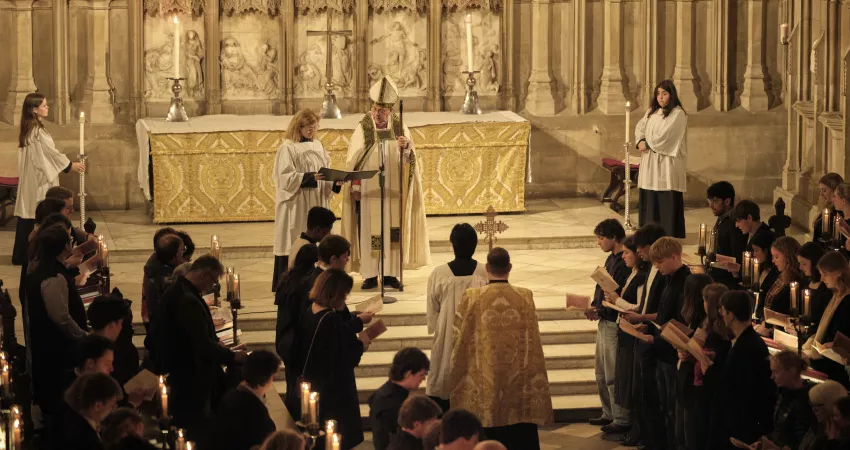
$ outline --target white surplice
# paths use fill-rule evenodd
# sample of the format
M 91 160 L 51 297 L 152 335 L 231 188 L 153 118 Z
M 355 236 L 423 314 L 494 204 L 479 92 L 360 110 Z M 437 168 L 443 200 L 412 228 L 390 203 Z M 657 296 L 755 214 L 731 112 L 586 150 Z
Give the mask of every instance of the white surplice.
M 485 265 L 479 262 L 472 275 L 464 276 L 455 276 L 447 263 L 435 268 L 429 277 L 427 287 L 427 323 L 428 333 L 434 335 L 430 359 L 431 363 L 426 388 L 427 395 L 449 400 L 451 389 L 451 363 L 453 339 L 453 326 L 457 305 L 461 300 L 466 289 L 484 287 L 488 281 Z
M 19 159 L 19 183 L 14 215 L 20 218 L 27 219 L 34 219 L 37 203 L 44 199 L 47 191 L 52 187 L 59 185 L 58 176 L 70 165 L 70 160 L 63 154 L 57 150 L 51 136 L 46 130 L 37 128 L 30 133 L 26 146 L 20 150 Z
M 681 107 L 675 107 L 665 119 L 662 109 L 657 110 L 652 116 L 648 116 L 649 110 L 636 126 L 635 133 L 636 143 L 645 138 L 647 146 L 650 150 L 643 153 L 641 157 L 638 184 L 639 189 L 658 191 L 671 191 L 686 192 L 687 140 L 687 115 Z
M 383 202 L 384 220 L 384 235 L 385 263 L 384 276 L 399 277 L 401 253 L 397 242 L 391 242 L 393 230 L 403 229 L 405 269 L 415 269 L 426 265 L 431 261 L 421 182 L 421 164 L 415 154 L 415 147 L 408 128 L 403 126 L 403 132 L 409 144 L 401 156 L 403 164 L 409 167 L 402 181 L 399 176 L 399 160 L 400 154 L 393 127 L 398 127 L 398 117 L 394 115 L 387 130 L 377 131 L 371 116 L 367 114 L 355 130 L 350 141 L 346 165 L 347 171 L 378 170 L 381 161 L 380 146 L 380 137 L 387 138 L 384 142 L 386 177 L 385 197 Z M 380 174 L 376 174 L 373 178 L 361 181 L 361 193 L 359 225 L 354 202 L 350 199 L 351 188 L 348 182 L 343 188 L 343 196 L 341 233 L 351 244 L 350 270 L 360 273 L 363 279 L 377 277 L 380 271 L 381 197 L 379 180 Z M 400 199 L 403 194 L 405 198 L 404 223 L 400 225 Z
M 314 173 L 324 167 L 330 167 L 330 157 L 319 140 L 297 143 L 287 139 L 277 151 L 274 167 L 274 178 L 276 194 L 274 256 L 289 256 L 292 243 L 306 230 L 308 213 L 311 208 L 317 206 L 329 208 L 329 199 L 333 189 L 333 182 L 317 181 L 317 188 L 300 188 L 305 173 Z

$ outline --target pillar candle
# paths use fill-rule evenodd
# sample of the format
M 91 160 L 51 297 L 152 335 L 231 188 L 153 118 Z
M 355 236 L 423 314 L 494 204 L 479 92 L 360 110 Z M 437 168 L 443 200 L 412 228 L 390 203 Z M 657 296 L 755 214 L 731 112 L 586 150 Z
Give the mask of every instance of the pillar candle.
M 626 121 L 625 130 L 625 142 L 630 142 L 630 132 L 631 134 L 630 127 L 630 102 L 627 101 L 625 107 L 625 116 L 626 114 L 625 123 Z M 630 168 L 626 168 L 627 172 Z M 630 150 L 627 148 L 627 152 Z
M 162 413 L 163 417 L 168 417 L 168 387 L 163 385 L 161 389 L 161 395 Z
M 241 300 L 241 288 L 240 284 L 239 275 L 235 273 L 233 275 L 233 286 L 234 294 L 233 298 L 239 300 Z
M 707 249 L 708 259 L 710 262 L 714 262 L 716 259 L 716 249 L 717 229 L 713 228 L 710 233 L 708 237 Z
M 101 258 L 100 262 L 101 268 L 108 268 L 109 266 L 109 253 L 108 248 L 106 242 L 102 242 L 100 245 L 100 252 Z
M 808 288 L 803 291 L 803 310 L 802 315 L 807 316 L 811 314 L 810 308 L 811 292 Z
M 468 71 L 471 72 L 474 70 L 473 65 L 473 52 L 472 21 L 471 14 L 467 14 L 465 17 L 465 23 L 467 42 L 467 51 L 468 67 Z
M 750 252 L 744 251 L 742 259 L 742 280 L 746 286 L 750 281 L 750 267 L 752 258 Z
M 841 218 L 837 215 L 836 216 L 834 221 L 833 232 L 833 238 L 837 243 L 838 241 L 839 243 L 841 234 L 840 229 Z
M 178 17 L 175 14 L 174 21 L 174 49 L 173 53 L 174 57 L 174 78 L 180 78 L 180 25 Z
M 341 435 L 337 433 L 333 433 L 332 445 L 331 450 L 340 450 Z
M 80 111 L 79 126 L 80 130 L 79 135 L 79 139 L 80 155 L 85 155 L 84 138 L 85 113 Z
M 22 444 L 21 431 L 21 422 L 19 418 L 15 418 L 13 424 L 14 429 L 13 436 L 13 448 L 16 450 L 22 449 L 21 442 Z
M 795 281 L 790 283 L 791 308 L 793 310 L 798 308 L 798 293 L 799 283 Z
M 309 424 L 318 423 L 319 404 L 318 406 L 319 396 L 319 392 L 311 392 L 309 396 Z
M 788 38 L 788 25 L 787 23 L 783 23 L 780 27 L 780 42 L 783 43 L 787 42 Z
M 11 390 L 10 377 L 9 366 L 8 362 L 4 360 L 2 363 L 2 387 L 4 396 L 8 397 L 11 396 Z
M 336 420 L 328 420 L 326 423 L 326 437 L 335 437 L 332 439 L 326 438 L 325 443 L 326 441 L 326 447 L 325 445 L 326 450 L 332 450 L 333 448 L 332 442 L 337 439 L 335 433 L 336 427 Z
M 825 237 L 829 235 L 830 220 L 829 218 L 830 214 L 830 210 L 827 208 L 825 208 L 822 213 L 822 233 Z
M 305 382 L 301 384 L 301 419 L 306 425 L 309 420 L 309 398 L 311 386 L 310 383 Z
M 755 258 L 753 258 L 753 266 L 752 273 L 754 290 L 757 290 L 759 286 L 757 285 L 760 281 L 760 262 Z
M 178 429 L 178 436 L 176 444 L 177 448 L 176 450 L 186 450 L 186 443 L 182 429 Z
M 703 223 L 701 223 L 699 229 L 698 252 L 698 256 L 706 256 L 706 225 Z

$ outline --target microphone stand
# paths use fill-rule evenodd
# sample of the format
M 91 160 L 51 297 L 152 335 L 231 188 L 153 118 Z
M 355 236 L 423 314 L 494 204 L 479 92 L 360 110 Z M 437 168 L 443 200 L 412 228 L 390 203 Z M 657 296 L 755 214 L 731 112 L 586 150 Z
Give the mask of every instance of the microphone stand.
M 383 304 L 391 304 L 398 301 L 397 298 L 385 296 L 385 286 L 384 282 L 385 264 L 385 210 L 384 203 L 386 199 L 385 184 L 386 177 L 385 166 L 386 140 L 382 139 L 379 142 L 380 163 L 379 168 L 379 182 L 381 202 L 380 209 L 381 207 L 380 220 L 381 231 L 380 235 L 381 239 L 380 254 L 380 293 Z

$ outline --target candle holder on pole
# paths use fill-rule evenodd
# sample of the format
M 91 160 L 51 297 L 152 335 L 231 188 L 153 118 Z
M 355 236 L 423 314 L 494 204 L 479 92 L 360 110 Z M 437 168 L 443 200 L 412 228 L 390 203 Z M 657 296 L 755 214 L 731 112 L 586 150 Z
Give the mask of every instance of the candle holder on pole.
M 180 82 L 185 79 L 181 77 L 179 78 L 166 78 L 173 82 L 171 90 L 173 94 L 168 113 L 166 117 L 166 122 L 187 122 L 189 119 L 184 107 L 182 98 L 180 96 L 183 89 Z
M 467 77 L 466 84 L 467 88 L 461 112 L 462 114 L 473 115 L 478 115 L 482 114 L 479 103 L 478 93 L 475 89 L 476 83 L 475 74 L 481 71 L 462 71 L 469 76 Z
M 79 174 L 79 186 L 80 208 L 80 229 L 85 229 L 86 219 L 86 196 L 87 196 L 85 188 L 85 170 Z M 87 155 L 81 153 L 78 157 L 80 163 L 85 166 L 87 162 Z
M 635 228 L 630 220 L 630 200 L 631 178 L 631 168 L 630 159 L 631 157 L 630 152 L 631 144 L 627 139 L 624 143 L 624 149 L 625 153 L 624 166 L 625 203 L 623 227 L 627 233 L 634 233 Z

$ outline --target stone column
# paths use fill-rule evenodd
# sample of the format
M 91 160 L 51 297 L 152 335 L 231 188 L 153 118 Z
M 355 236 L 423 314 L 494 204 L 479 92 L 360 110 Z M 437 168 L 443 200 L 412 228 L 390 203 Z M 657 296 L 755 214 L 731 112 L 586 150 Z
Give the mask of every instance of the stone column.
M 714 53 L 712 99 L 713 106 L 718 111 L 728 111 L 730 107 L 729 84 L 729 42 L 728 38 L 729 34 L 729 17 L 730 15 L 729 0 L 716 0 L 713 5 L 714 11 L 713 23 L 714 27 L 713 40 Z
M 769 107 L 769 100 L 767 94 L 767 86 L 765 80 L 766 69 L 763 60 L 764 47 L 765 19 L 764 0 L 747 0 L 747 21 L 748 37 L 746 46 L 747 54 L 747 63 L 744 75 L 743 88 L 741 96 L 741 105 L 749 111 L 766 111 Z
M 600 111 L 606 114 L 617 114 L 624 113 L 625 97 L 622 57 L 622 0 L 604 0 L 604 31 L 603 54 L 603 68 L 601 78 L 600 92 L 597 102 Z
M 369 3 L 368 0 L 356 0 L 355 7 L 354 33 L 353 38 L 355 56 L 353 63 L 353 69 L 355 73 L 355 110 L 350 113 L 362 113 L 366 111 L 370 108 L 369 92 L 369 82 L 367 70 L 367 44 Z
M 113 123 L 115 119 L 115 114 L 112 100 L 113 88 L 108 72 L 107 65 L 109 26 L 109 0 L 90 0 L 90 13 L 87 21 L 89 26 L 87 31 L 87 77 L 85 82 L 84 95 L 81 108 L 86 112 L 86 120 L 92 123 Z
M 528 91 L 526 98 L 526 109 L 534 115 L 555 115 L 555 108 L 552 85 L 552 79 L 550 75 L 550 46 L 551 42 L 550 29 L 550 19 L 551 5 L 550 0 L 532 0 L 532 22 L 534 26 L 532 32 L 532 57 Z
M 588 44 L 588 37 L 586 32 L 587 12 L 586 13 L 587 0 L 572 0 L 574 17 L 573 30 L 573 85 L 571 91 L 571 100 L 572 112 L 577 115 L 583 114 L 587 112 L 586 66 L 586 47 Z
M 676 60 L 672 79 L 676 87 L 680 101 L 687 112 L 696 112 L 699 108 L 699 89 L 695 72 L 693 32 L 694 26 L 694 0 L 677 0 L 677 7 Z
M 658 68 L 658 60 L 657 56 L 658 42 L 657 36 L 658 24 L 657 12 L 658 8 L 657 4 L 659 0 L 645 0 L 645 38 L 644 43 L 646 51 L 645 58 L 645 86 L 641 100 L 645 107 L 644 109 L 648 108 L 655 94 L 654 91 L 655 87 L 659 81 L 657 76 Z
M 130 47 L 129 49 L 130 55 L 129 61 L 130 67 L 129 79 L 130 83 L 129 96 L 130 94 L 129 105 L 130 110 L 129 115 L 131 123 L 146 116 L 146 110 L 144 92 L 145 88 L 144 57 L 144 32 L 143 28 L 144 12 L 142 2 L 130 0 L 128 2 L 128 12 Z
M 283 107 L 282 113 L 288 115 L 294 114 L 294 81 L 293 70 L 296 57 L 295 54 L 295 11 L 294 0 L 283 0 L 280 17 L 281 28 L 280 37 L 281 56 L 279 69 L 282 76 L 282 84 L 280 87 L 280 101 Z
M 442 34 L 441 30 L 442 18 L 442 0 L 430 0 L 429 5 L 428 34 L 428 53 L 429 57 L 428 68 L 429 77 L 427 91 L 427 110 L 432 111 L 442 111 Z
M 63 1 L 54 1 L 52 5 L 53 21 L 53 55 L 55 96 L 52 100 L 50 112 L 54 122 L 58 124 L 66 124 L 70 119 L 70 106 L 68 68 L 68 48 L 67 44 L 68 28 L 68 12 L 67 3 Z
M 3 121 L 13 125 L 20 125 L 20 112 L 26 95 L 36 90 L 33 74 L 32 63 L 33 59 L 32 50 L 32 8 L 33 0 L 10 0 L 6 6 L 6 12 L 0 4 L 0 14 L 14 14 L 15 35 L 15 42 L 10 45 L 8 51 L 14 55 L 14 70 L 11 78 L 5 103 L 0 111 Z
M 823 111 L 838 111 L 839 99 L 841 91 L 840 86 L 841 80 L 840 76 L 842 51 L 841 20 L 842 13 L 839 4 L 837 0 L 828 0 L 826 3 L 827 10 L 824 22 L 825 34 L 824 52 L 822 56 L 825 68 L 823 76 L 824 85 L 823 106 Z M 849 11 L 843 14 L 850 14 L 850 9 Z
M 206 110 L 205 114 L 210 115 L 222 113 L 222 104 L 220 74 L 220 64 L 219 60 L 221 44 L 220 31 L 220 1 L 207 1 L 205 4 L 204 14 L 205 32 L 205 92 Z
M 501 30 L 501 59 L 503 68 L 498 75 L 501 88 L 503 92 L 503 109 L 514 111 L 516 110 L 517 97 L 513 79 L 514 63 L 514 53 L 513 49 L 514 35 L 514 1 L 503 1 L 501 22 L 500 26 Z

